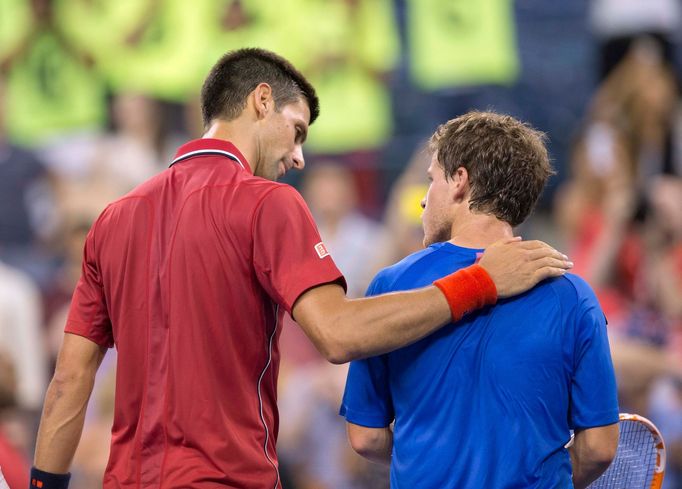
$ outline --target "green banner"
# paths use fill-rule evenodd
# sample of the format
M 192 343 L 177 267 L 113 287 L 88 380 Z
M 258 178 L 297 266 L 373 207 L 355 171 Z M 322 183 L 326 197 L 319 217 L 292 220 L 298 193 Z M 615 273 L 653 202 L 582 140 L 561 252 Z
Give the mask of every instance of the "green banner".
M 315 86 L 320 99 L 321 112 L 319 120 L 311 127 L 308 147 L 314 151 L 324 153 L 336 153 L 377 148 L 386 142 L 392 131 L 392 116 L 390 98 L 386 83 L 388 73 L 396 66 L 399 45 L 392 4 L 389 0 L 367 0 L 355 2 L 330 2 L 323 0 L 289 0 L 300 5 L 295 11 L 301 15 L 293 21 L 291 33 L 297 38 L 300 55 L 294 57 L 301 60 L 301 68 Z
M 89 68 L 71 54 L 49 33 L 44 33 L 35 40 L 26 53 L 13 64 L 8 75 L 6 97 L 6 123 L 10 139 L 21 144 L 34 145 L 47 138 L 69 131 L 103 127 L 106 115 L 106 107 L 104 86 L 100 78 Z
M 419 88 L 429 91 L 458 86 L 489 84 L 511 84 L 518 78 L 519 62 L 515 38 L 512 0 L 408 0 L 407 19 L 407 35 L 412 79 Z
M 29 3 L 25 0 L 0 0 L 0 63 L 15 51 L 32 28 L 33 22 Z

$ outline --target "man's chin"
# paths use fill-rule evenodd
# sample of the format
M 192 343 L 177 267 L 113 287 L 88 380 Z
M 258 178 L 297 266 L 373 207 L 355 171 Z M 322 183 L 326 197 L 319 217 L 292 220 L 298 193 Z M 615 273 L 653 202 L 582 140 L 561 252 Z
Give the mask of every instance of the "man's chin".
M 274 180 L 276 181 L 283 177 L 286 173 L 287 169 L 285 164 L 281 162 L 277 165 L 277 174 Z
M 437 236 L 432 233 L 428 233 L 425 229 L 423 229 L 424 235 L 422 243 L 424 248 L 426 248 L 433 244 L 438 241 L 437 240 Z
M 267 173 L 256 172 L 254 175 L 270 181 L 276 182 L 284 175 L 280 175 L 279 172 Z
M 434 244 L 448 241 L 450 238 L 450 236 L 443 234 L 444 235 L 429 236 L 425 235 L 423 239 L 423 244 L 424 248 L 426 248 Z

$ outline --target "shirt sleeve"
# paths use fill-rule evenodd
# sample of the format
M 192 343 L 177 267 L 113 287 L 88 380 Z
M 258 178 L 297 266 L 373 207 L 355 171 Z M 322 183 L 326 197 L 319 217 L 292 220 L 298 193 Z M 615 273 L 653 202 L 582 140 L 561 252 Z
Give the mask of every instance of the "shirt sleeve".
M 65 332 L 82 336 L 101 346 L 110 348 L 114 345 L 112 327 L 108 312 L 100 274 L 96 260 L 94 233 L 94 225 L 86 237 L 81 276 L 77 284 L 73 295 L 65 328 Z
M 571 389 L 570 422 L 573 429 L 584 429 L 617 423 L 619 413 L 616 383 L 607 334 L 605 317 L 593 293 L 584 299 L 577 314 L 575 357 L 575 366 Z
M 347 376 L 347 380 L 340 410 L 340 415 L 346 418 L 348 422 L 358 425 L 373 428 L 382 428 L 390 425 L 395 416 L 390 389 L 388 363 L 388 359 L 386 355 L 379 356 L 351 362 Z M 380 276 L 377 276 L 369 286 L 366 296 L 381 294 Z
M 316 226 L 306 204 L 296 190 L 291 187 L 282 185 L 269 192 L 263 199 L 255 212 L 253 224 L 254 264 L 258 280 L 273 300 L 282 305 L 290 313 L 295 302 L 302 293 L 311 288 L 327 283 L 336 282 L 346 288 L 345 279 L 333 261 L 320 237 Z

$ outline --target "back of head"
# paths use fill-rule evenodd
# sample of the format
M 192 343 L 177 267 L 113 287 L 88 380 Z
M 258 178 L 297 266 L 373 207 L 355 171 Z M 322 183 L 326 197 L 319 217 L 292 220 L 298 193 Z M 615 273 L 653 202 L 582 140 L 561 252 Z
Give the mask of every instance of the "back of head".
M 313 87 L 291 63 L 275 53 L 257 48 L 245 48 L 225 54 L 212 68 L 203 85 L 201 95 L 201 105 L 204 125 L 208 126 L 215 119 L 231 120 L 237 118 L 245 108 L 248 95 L 261 83 L 266 83 L 271 86 L 276 109 L 302 98 L 307 101 L 311 114 L 309 124 L 313 123 L 319 114 L 319 102 Z
M 459 167 L 467 169 L 470 185 L 470 210 L 490 214 L 516 227 L 525 220 L 533 209 L 549 176 L 553 174 L 544 140 L 544 134 L 510 116 L 487 112 L 469 112 L 438 127 L 429 143 L 431 151 L 435 152 L 439 164 L 443 167 L 446 178 L 451 178 Z

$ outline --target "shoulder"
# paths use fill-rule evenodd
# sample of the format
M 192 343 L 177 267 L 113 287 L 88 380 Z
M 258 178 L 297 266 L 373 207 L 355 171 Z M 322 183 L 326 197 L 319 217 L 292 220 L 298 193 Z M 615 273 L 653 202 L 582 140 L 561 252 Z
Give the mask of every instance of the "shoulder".
M 249 210 L 245 213 L 253 235 L 275 235 L 274 239 L 281 244 L 286 235 L 286 240 L 290 245 L 305 238 L 314 239 L 319 245 L 320 239 L 316 224 L 308 207 L 304 200 L 297 190 L 288 185 L 271 182 L 266 183 L 254 182 L 254 190 L 249 193 L 253 201 L 242 207 Z M 317 253 L 325 256 L 329 253 L 323 246 Z
M 258 177 L 251 176 L 244 179 L 241 184 L 239 191 L 247 194 L 259 205 L 264 203 L 269 204 L 278 203 L 280 204 L 285 203 L 304 202 L 302 197 L 298 191 L 290 185 L 271 181 Z
M 545 284 L 551 288 L 556 298 L 560 303 L 562 312 L 566 318 L 570 317 L 575 324 L 579 325 L 588 323 L 591 324 L 599 324 L 605 321 L 603 312 L 595 293 L 589 284 L 582 278 L 573 274 L 568 273 L 562 277 L 548 280 Z
M 551 286 L 555 292 L 563 301 L 572 303 L 579 307 L 598 306 L 598 300 L 591 286 L 582 278 L 574 274 L 568 273 L 563 276 L 549 281 Z
M 305 216 L 306 220 L 313 221 L 311 214 L 305 201 L 299 192 L 290 185 L 273 182 L 258 178 L 245 180 L 239 191 L 239 200 L 245 199 L 251 201 L 244 207 L 253 209 L 253 219 L 281 219 L 286 221 L 299 220 L 301 216 Z
M 417 285 L 411 282 L 409 283 L 403 283 L 404 279 L 412 277 L 415 270 L 419 270 L 422 276 L 424 269 L 423 265 L 435 259 L 441 255 L 439 251 L 441 247 L 442 243 L 439 244 L 433 245 L 409 255 L 398 262 L 379 271 L 370 285 L 367 295 L 373 295 L 388 292 L 402 290 Z
M 219 186 L 229 195 L 231 200 L 248 214 L 257 212 L 261 209 L 267 209 L 268 213 L 277 212 L 281 214 L 294 207 L 307 207 L 300 193 L 293 187 L 287 184 L 272 181 L 243 172 L 229 185 L 223 185 Z

